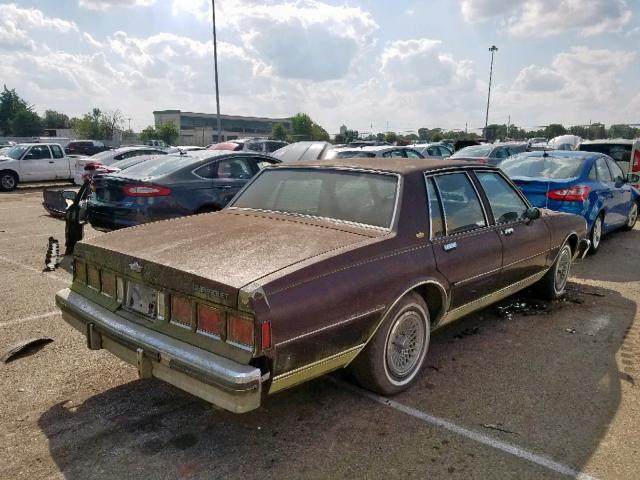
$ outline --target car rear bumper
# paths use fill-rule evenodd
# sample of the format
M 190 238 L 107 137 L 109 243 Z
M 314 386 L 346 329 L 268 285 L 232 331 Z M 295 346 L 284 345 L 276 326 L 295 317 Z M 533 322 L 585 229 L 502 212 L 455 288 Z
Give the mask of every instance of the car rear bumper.
M 589 239 L 583 238 L 584 239 L 580 240 L 576 254 L 574 258 L 584 258 L 587 254 L 591 246 L 591 242 Z
M 56 294 L 56 303 L 61 310 L 63 319 L 86 336 L 88 348 L 93 350 L 106 349 L 126 362 L 136 366 L 141 378 L 156 377 L 224 409 L 237 413 L 244 413 L 258 408 L 261 402 L 263 378 L 259 369 L 248 365 L 241 364 L 130 322 L 69 289 L 63 289 Z

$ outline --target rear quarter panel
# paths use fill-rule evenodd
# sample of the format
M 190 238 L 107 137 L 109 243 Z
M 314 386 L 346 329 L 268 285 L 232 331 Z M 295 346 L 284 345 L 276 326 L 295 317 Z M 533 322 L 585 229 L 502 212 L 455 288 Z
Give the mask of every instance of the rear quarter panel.
M 553 211 L 546 209 L 541 209 L 542 215 L 542 220 L 546 223 L 549 229 L 551 237 L 548 264 L 549 265 L 554 261 L 560 249 L 566 241 L 572 234 L 576 236 L 578 240 L 585 238 L 587 233 L 587 225 L 584 217 L 568 213 Z

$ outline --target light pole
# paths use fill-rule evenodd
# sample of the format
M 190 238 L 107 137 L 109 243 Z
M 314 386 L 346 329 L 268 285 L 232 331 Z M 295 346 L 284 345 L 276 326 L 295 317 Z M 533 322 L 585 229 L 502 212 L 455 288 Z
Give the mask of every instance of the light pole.
M 494 44 L 488 49 L 491 53 L 491 62 L 489 82 L 488 93 L 487 105 L 485 122 L 484 135 L 485 139 L 487 139 L 488 116 L 489 112 L 490 99 L 491 91 L 492 75 L 492 71 L 494 59 L 494 53 L 499 50 Z
M 217 53 L 217 40 L 216 33 L 215 10 L 215 0 L 212 0 L 212 31 L 213 35 L 214 57 L 214 68 L 215 82 L 216 100 L 217 122 L 217 135 L 218 143 L 222 142 L 221 120 L 220 115 L 219 88 L 218 76 Z

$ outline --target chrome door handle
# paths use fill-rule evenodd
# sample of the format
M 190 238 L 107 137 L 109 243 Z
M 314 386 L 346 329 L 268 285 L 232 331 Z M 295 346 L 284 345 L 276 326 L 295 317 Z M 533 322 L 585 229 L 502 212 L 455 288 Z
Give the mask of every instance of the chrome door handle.
M 511 228 L 507 228 L 502 231 L 503 235 L 510 235 L 514 233 L 514 228 L 510 227 Z
M 452 242 L 444 245 L 443 246 L 443 250 L 447 252 L 450 251 L 454 250 L 457 248 L 457 244 L 456 242 Z

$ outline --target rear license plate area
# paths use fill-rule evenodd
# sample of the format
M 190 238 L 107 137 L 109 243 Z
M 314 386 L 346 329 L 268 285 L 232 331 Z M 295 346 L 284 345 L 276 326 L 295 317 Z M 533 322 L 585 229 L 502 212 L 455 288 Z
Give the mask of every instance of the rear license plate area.
M 134 282 L 128 282 L 127 289 L 126 308 L 137 313 L 139 313 L 151 318 L 155 318 L 157 315 L 157 307 L 158 291 L 145 285 Z

